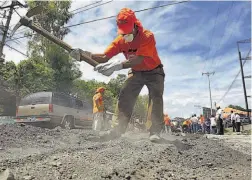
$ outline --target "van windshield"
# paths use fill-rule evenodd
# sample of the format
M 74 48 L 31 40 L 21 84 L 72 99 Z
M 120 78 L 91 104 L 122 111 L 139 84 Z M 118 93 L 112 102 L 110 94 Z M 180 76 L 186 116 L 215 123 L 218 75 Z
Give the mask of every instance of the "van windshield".
M 20 104 L 21 106 L 24 105 L 41 104 L 50 104 L 51 102 L 52 92 L 41 92 L 37 93 L 31 94 L 21 99 Z

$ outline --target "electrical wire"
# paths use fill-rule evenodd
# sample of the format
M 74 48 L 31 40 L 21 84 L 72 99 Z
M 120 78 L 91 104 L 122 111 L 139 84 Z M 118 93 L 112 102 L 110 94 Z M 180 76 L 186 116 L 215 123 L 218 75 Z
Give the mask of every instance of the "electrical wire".
M 96 19 L 88 21 L 83 22 L 76 24 L 71 25 L 62 27 L 63 28 L 69 28 L 81 25 L 90 23 L 99 21 L 113 18 L 117 16 L 118 15 L 112 15 L 114 16 L 110 16 Z M 154 7 L 150 8 L 143 9 L 135 11 L 134 12 L 136 13 L 149 10 L 155 9 L 159 8 L 173 5 L 187 2 L 189 2 L 192 0 L 186 0 L 188 1 L 183 1 L 172 3 L 167 4 Z
M 207 60 L 208 60 L 211 49 L 213 36 L 215 31 L 216 23 L 218 18 L 220 6 L 220 1 L 218 1 L 218 7 L 216 16 L 214 26 L 212 31 L 212 35 L 210 37 L 210 41 L 208 50 L 208 54 L 207 54 L 204 66 L 202 72 L 204 72 L 207 62 Z
M 222 45 L 222 41 L 224 40 L 225 34 L 225 30 L 226 30 L 229 19 L 231 12 L 231 11 L 233 7 L 234 2 L 233 0 L 231 6 L 227 15 L 225 27 L 222 29 L 224 29 L 224 33 L 219 44 L 219 45 L 214 54 L 212 57 L 214 57 L 219 50 L 220 50 Z M 214 68 L 213 64 L 214 62 L 214 58 L 212 58 L 210 70 L 213 66 Z
M 240 13 L 236 21 L 235 19 L 233 22 L 239 22 L 240 18 L 244 8 L 243 7 L 240 11 Z M 219 61 L 217 62 L 215 67 L 218 67 L 218 62 L 220 62 L 221 62 L 224 56 L 224 54 L 222 54 L 218 60 Z M 228 39 L 226 40 L 228 40 L 233 36 L 234 30 L 233 28 L 231 32 L 231 33 Z M 215 80 L 216 82 L 216 79 Z
M 240 11 L 240 13 L 236 21 L 236 23 L 239 22 L 241 16 L 244 9 L 243 7 Z M 228 40 L 232 37 L 234 32 L 234 28 L 233 27 L 230 35 L 228 39 Z M 224 54 L 222 54 L 222 55 L 218 60 L 218 62 L 222 62 L 221 61 L 224 56 Z M 235 22 L 235 21 L 236 20 L 232 21 Z M 218 66 L 218 64 L 215 65 Z
M 76 11 L 80 9 L 82 9 L 86 7 L 88 7 L 95 4 L 102 2 L 102 0 L 95 2 L 84 6 L 73 10 L 69 12 L 73 12 Z
M 102 2 L 102 0 L 100 1 L 98 1 L 94 3 L 89 4 L 79 8 L 75 9 L 71 11 L 70 12 L 70 13 L 76 11 L 80 9 L 82 9 L 86 7 L 88 7 L 95 4 Z M 102 4 L 100 4 L 96 6 L 83 10 L 79 12 L 74 13 L 73 15 L 81 12 L 86 11 L 90 9 L 92 9 L 99 6 L 112 2 L 113 0 Z M 25 28 L 21 29 L 15 33 L 15 35 L 20 34 L 26 31 L 28 29 L 23 29 Z M 21 17 L 19 13 L 14 9 L 17 14 Z M 12 28 L 11 26 L 10 30 Z M 23 36 L 26 37 L 28 36 Z
M 241 69 L 240 69 L 233 80 L 228 89 L 225 93 L 221 98 L 219 101 L 220 102 L 223 100 L 232 88 L 233 85 L 241 72 Z M 245 60 L 242 65 L 243 68 L 247 60 Z M 248 57 L 251 51 L 251 49 L 250 49 L 247 55 L 247 57 Z
M 13 41 L 19 39 L 25 38 L 28 37 L 32 37 L 30 36 L 34 35 L 38 33 L 35 33 L 31 34 L 19 37 L 7 40 L 5 41 L 8 42 Z
M 7 44 L 4 44 L 11 49 L 12 49 L 17 52 L 23 55 L 24 56 L 28 57 L 26 54 L 14 48 Z
M 72 14 L 75 15 L 82 12 L 87 11 L 91 9 L 93 9 L 100 6 L 113 2 L 113 0 L 107 2 L 100 4 L 99 4 L 95 6 L 82 10 L 75 13 Z

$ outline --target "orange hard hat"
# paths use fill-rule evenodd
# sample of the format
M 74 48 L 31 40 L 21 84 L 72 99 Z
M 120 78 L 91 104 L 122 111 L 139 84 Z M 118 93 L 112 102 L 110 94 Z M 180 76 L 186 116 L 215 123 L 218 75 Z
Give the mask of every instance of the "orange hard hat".
M 128 34 L 132 33 L 133 28 L 135 23 L 140 29 L 143 29 L 141 22 L 136 18 L 135 13 L 134 11 L 128 8 L 124 8 L 122 9 L 121 9 L 117 16 L 117 20 L 116 18 L 118 30 L 118 34 Z
M 105 91 L 105 88 L 103 87 L 99 87 L 96 91 L 96 92 L 100 92 L 100 93 Z

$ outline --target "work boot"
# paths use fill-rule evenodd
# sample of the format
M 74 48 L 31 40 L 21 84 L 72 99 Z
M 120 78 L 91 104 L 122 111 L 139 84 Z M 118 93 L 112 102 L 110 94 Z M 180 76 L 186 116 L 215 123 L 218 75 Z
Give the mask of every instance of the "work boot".
M 159 133 L 152 133 L 154 134 L 150 134 L 149 140 L 152 142 L 158 142 L 163 138 L 161 138 Z

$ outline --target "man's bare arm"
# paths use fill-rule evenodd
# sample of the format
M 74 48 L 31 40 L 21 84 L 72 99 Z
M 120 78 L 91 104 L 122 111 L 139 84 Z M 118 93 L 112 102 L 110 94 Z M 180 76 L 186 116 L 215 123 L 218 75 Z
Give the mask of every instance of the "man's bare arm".
M 124 69 L 130 68 L 136 65 L 141 64 L 144 58 L 144 56 L 132 56 L 134 57 L 130 57 L 129 60 L 126 60 L 122 62 L 123 66 L 123 70 Z

